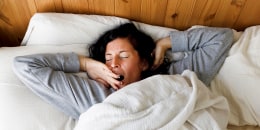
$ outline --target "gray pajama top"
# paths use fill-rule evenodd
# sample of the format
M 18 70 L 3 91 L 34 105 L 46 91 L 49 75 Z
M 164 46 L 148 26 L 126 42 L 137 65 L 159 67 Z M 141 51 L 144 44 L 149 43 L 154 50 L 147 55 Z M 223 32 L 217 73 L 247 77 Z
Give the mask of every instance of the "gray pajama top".
M 88 108 L 97 103 L 101 102 L 109 95 L 115 91 L 114 89 L 105 87 L 100 83 L 88 78 L 76 75 L 80 72 L 80 67 L 78 55 L 72 52 L 70 53 L 44 54 L 38 54 L 23 56 L 19 56 L 14 59 L 13 69 L 22 82 L 37 95 L 47 102 L 55 106 L 66 114 L 77 120 L 81 113 L 85 112 Z M 172 44 L 172 56 L 177 53 L 180 54 L 178 59 L 173 59 L 168 71 L 171 74 L 181 74 L 184 70 L 189 69 L 195 72 L 201 81 L 208 85 L 220 68 L 226 57 L 233 40 L 233 34 L 231 29 L 223 28 L 211 28 L 207 28 L 193 29 L 192 30 L 171 32 L 170 36 Z

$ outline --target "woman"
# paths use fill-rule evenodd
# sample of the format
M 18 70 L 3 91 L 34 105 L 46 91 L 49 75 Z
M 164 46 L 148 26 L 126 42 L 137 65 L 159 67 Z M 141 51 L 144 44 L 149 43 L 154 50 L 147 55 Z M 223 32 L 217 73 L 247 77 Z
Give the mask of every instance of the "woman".
M 68 115 L 76 119 L 92 105 L 103 101 L 108 95 L 125 86 L 131 83 L 138 81 L 156 73 L 164 73 L 175 74 L 180 73 L 186 69 L 193 70 L 204 83 L 208 85 L 222 64 L 231 45 L 233 36 L 230 29 L 211 28 L 199 29 L 195 29 L 183 32 L 171 32 L 170 37 L 163 38 L 155 44 L 151 37 L 138 30 L 132 23 L 126 23 L 104 33 L 90 48 L 90 57 L 80 56 L 74 53 L 58 54 L 40 54 L 16 57 L 14 61 L 14 70 L 21 80 L 35 93 L 46 101 L 52 104 Z M 164 62 L 165 52 L 171 48 L 174 56 L 175 52 L 181 54 L 177 60 Z M 89 78 L 83 78 L 73 74 L 84 70 L 88 74 Z M 117 79 L 121 77 L 120 81 Z
M 91 67 L 90 71 L 86 71 L 90 74 L 89 76 L 97 81 L 99 81 L 108 87 L 111 86 L 115 89 L 118 89 L 130 83 L 138 81 L 151 75 L 151 69 L 150 69 L 153 64 L 153 60 L 152 53 L 155 47 L 155 43 L 151 37 L 140 31 L 131 23 L 127 23 L 107 32 L 99 38 L 95 44 L 93 44 L 89 47 L 90 57 L 97 61 L 101 61 L 100 67 L 96 67 L 98 63 L 92 62 L 85 62 L 87 67 Z M 124 77 L 124 81 L 118 81 L 114 79 L 119 78 L 120 75 Z M 92 59 L 86 58 L 84 58 L 90 60 Z M 102 64 L 105 63 L 106 65 Z

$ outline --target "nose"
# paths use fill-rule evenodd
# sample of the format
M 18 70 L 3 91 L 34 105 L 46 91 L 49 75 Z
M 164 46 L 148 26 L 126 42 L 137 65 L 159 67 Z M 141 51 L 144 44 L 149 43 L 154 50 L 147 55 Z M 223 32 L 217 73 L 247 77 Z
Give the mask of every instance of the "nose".
M 118 68 L 120 63 L 119 64 L 119 59 L 115 58 L 113 58 L 111 62 L 111 67 L 114 68 Z

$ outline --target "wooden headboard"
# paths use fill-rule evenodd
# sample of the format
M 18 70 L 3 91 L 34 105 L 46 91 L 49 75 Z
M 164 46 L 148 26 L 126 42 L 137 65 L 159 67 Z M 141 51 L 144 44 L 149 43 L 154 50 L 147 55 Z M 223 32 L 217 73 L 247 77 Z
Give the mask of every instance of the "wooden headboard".
M 259 0 L 0 0 L 0 46 L 18 46 L 22 40 L 32 15 L 37 12 L 56 12 L 90 14 L 110 15 L 122 17 L 137 21 L 155 25 L 170 27 L 182 30 L 186 29 L 193 25 L 201 25 L 233 28 L 238 30 L 242 30 L 249 26 L 260 24 L 260 4 Z

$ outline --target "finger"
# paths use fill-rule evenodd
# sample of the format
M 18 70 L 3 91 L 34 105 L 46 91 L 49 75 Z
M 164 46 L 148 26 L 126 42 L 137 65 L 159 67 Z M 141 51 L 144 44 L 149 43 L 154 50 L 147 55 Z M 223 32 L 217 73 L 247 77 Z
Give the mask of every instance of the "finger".
M 120 87 L 116 84 L 111 83 L 110 86 L 116 90 L 118 90 Z
M 103 69 L 107 76 L 109 76 L 113 78 L 119 78 L 120 75 L 113 73 L 106 65 Z
M 160 60 L 162 59 L 162 56 L 158 51 L 155 56 L 154 64 L 156 64 L 154 65 L 160 64 Z
M 117 83 L 110 83 L 110 84 L 107 82 L 101 79 L 97 79 L 97 81 L 103 84 L 104 84 L 105 87 L 111 87 L 115 89 L 116 90 L 118 90 L 120 88 L 119 85 L 120 83 L 115 82 Z
M 155 59 L 154 61 L 154 65 L 160 64 L 159 63 L 159 59 Z
M 111 78 L 110 80 L 109 78 L 109 83 L 113 88 L 117 90 L 118 89 L 120 88 L 120 84 L 121 86 L 123 82 L 121 81 L 119 81 L 113 78 Z
M 160 60 L 159 59 L 155 59 L 153 64 L 153 68 L 157 67 L 159 63 Z
M 163 62 L 164 59 L 160 58 L 162 59 L 157 60 L 156 63 L 153 64 L 152 69 L 153 70 L 157 69 Z
M 118 88 L 117 86 L 113 84 L 110 86 L 116 90 L 119 90 L 119 86 Z
M 152 67 L 152 70 L 157 70 L 155 69 L 159 68 L 159 65 L 156 65 Z
M 99 79 L 95 80 L 101 83 L 106 87 L 109 87 L 109 84 L 105 81 L 101 79 Z
M 121 76 L 118 74 L 116 74 L 111 71 L 111 72 L 108 73 L 108 76 L 112 77 L 113 79 L 117 79 Z

